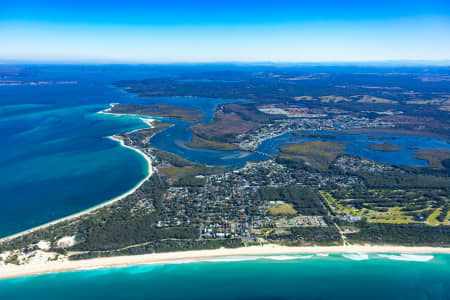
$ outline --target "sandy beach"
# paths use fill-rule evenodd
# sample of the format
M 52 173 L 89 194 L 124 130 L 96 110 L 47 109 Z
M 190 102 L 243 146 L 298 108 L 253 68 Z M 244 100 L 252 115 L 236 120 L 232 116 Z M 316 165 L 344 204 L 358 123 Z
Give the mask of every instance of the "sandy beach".
M 148 180 L 153 173 L 153 169 L 152 162 L 148 155 L 147 155 L 140 150 L 136 148 L 131 147 L 124 144 L 123 140 L 116 136 L 110 136 L 105 138 L 107 138 L 117 142 L 123 147 L 128 148 L 139 153 L 146 160 L 148 167 L 147 176 L 140 181 L 132 188 L 125 193 L 118 196 L 112 199 L 75 214 L 55 220 L 51 222 L 23 231 L 19 233 L 8 236 L 0 239 L 0 243 L 22 236 L 36 231 L 65 221 L 72 220 L 81 216 L 91 213 L 96 210 L 101 208 L 112 204 L 130 195 L 136 191 L 146 180 Z M 153 119 L 139 118 L 151 128 Z M 103 113 L 111 108 L 105 110 L 97 113 Z M 109 106 L 113 107 L 114 103 Z M 133 130 L 132 132 L 137 131 Z
M 21 265 L 17 265 L 9 264 L 0 266 L 0 279 L 29 276 L 33 275 L 81 270 L 88 270 L 102 268 L 107 268 L 151 264 L 160 264 L 183 263 L 207 261 L 225 261 L 237 256 L 258 256 L 296 254 L 331 254 L 350 253 L 359 254 L 378 253 L 401 254 L 450 254 L 450 248 L 426 247 L 384 246 L 362 246 L 356 245 L 346 246 L 290 247 L 275 245 L 264 245 L 230 249 L 201 250 L 163 253 L 127 256 L 108 257 L 74 261 L 65 260 L 61 261 L 35 260 L 27 264 Z M 433 257 L 427 256 L 425 260 L 416 260 L 419 261 L 425 261 Z

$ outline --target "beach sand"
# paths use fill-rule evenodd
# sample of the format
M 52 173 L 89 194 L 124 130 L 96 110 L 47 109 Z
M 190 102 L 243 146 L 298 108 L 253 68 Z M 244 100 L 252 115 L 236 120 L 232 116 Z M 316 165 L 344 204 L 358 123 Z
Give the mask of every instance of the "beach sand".
M 389 253 L 412 254 L 426 254 L 441 253 L 450 254 L 450 248 L 426 247 L 384 246 L 361 246 L 357 245 L 345 246 L 291 247 L 270 244 L 272 245 L 254 246 L 230 249 L 202 250 L 162 253 L 127 256 L 108 257 L 74 261 L 70 261 L 66 259 L 58 261 L 36 260 L 24 265 L 14 265 L 10 264 L 0 266 L 0 279 L 29 276 L 38 274 L 55 273 L 79 270 L 83 270 L 151 264 L 164 264 L 194 262 L 220 257 L 222 262 L 224 257 L 243 256 L 259 256 L 289 254 L 325 254 L 348 253 Z

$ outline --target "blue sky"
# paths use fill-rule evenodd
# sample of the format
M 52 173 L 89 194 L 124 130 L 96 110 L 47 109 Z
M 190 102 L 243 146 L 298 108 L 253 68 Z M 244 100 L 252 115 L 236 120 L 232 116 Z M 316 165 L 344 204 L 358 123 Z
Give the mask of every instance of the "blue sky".
M 312 62 L 406 60 L 450 60 L 450 1 L 437 0 L 419 1 L 384 1 L 282 1 L 234 1 L 112 1 L 51 1 L 47 0 L 25 1 L 16 0 L 3 2 L 0 7 L 0 60 L 69 61 L 144 62 L 200 62 L 233 61 Z

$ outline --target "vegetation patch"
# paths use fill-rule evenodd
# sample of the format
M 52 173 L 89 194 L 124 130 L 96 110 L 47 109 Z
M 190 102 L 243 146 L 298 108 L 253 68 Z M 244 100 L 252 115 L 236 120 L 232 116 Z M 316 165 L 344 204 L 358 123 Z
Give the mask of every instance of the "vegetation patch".
M 273 207 L 282 206 L 288 202 L 289 207 L 285 206 L 283 207 L 284 211 L 288 209 L 292 212 L 297 212 L 303 215 L 325 215 L 327 212 L 321 203 L 320 198 L 316 191 L 308 188 L 303 188 L 296 186 L 287 186 L 283 187 L 267 187 L 260 189 L 259 198 L 262 201 L 268 201 L 277 204 Z
M 20 263 L 18 259 L 18 255 L 14 254 L 15 255 L 11 255 L 6 258 L 4 262 L 7 266 L 7 264 L 11 264 L 20 265 Z
M 381 144 L 370 144 L 365 148 L 376 151 L 389 152 L 394 152 L 403 150 L 403 148 L 399 146 L 389 142 L 385 142 Z
M 441 215 L 441 208 L 437 208 L 432 214 L 430 214 L 427 220 L 427 223 L 432 226 L 436 226 L 439 225 L 440 222 L 436 219 Z
M 348 240 L 353 243 L 390 244 L 399 244 L 413 246 L 421 246 L 425 245 L 438 247 L 441 246 L 450 246 L 450 226 L 428 226 L 421 224 L 395 224 L 377 223 L 361 222 L 357 224 L 360 228 L 359 232 L 346 235 Z
M 273 241 L 286 245 L 290 246 L 313 245 L 342 245 L 342 240 L 340 234 L 335 226 L 329 226 L 325 227 L 297 227 L 291 228 L 286 232 L 278 233 L 275 231 L 269 234 L 268 238 Z
M 446 189 L 438 190 L 408 189 L 370 189 L 366 190 L 350 189 L 338 189 L 340 190 L 324 191 L 319 192 L 335 215 L 345 215 L 359 217 L 364 217 L 367 221 L 377 223 L 403 224 L 412 223 L 426 223 L 432 225 L 439 225 L 441 222 L 437 219 L 441 214 L 441 208 L 447 206 L 447 193 Z
M 268 212 L 272 215 L 295 215 L 298 213 L 297 212 L 292 206 L 292 205 L 280 201 L 278 202 L 273 203 L 270 205 L 274 205 L 268 208 Z
M 418 99 L 416 100 L 414 100 L 406 101 L 407 104 L 411 104 L 426 105 L 438 105 L 442 102 L 438 99 L 432 99 L 428 100 Z
M 346 97 L 333 95 L 329 95 L 327 96 L 321 96 L 320 98 L 321 102 L 327 103 L 332 102 L 334 103 L 344 101 L 350 101 L 352 100 Z
M 305 100 L 308 101 L 314 100 L 312 96 L 298 96 L 293 98 L 297 101 Z
M 163 175 L 172 176 L 182 176 L 194 174 L 198 174 L 201 170 L 200 168 L 190 167 L 192 166 L 189 166 L 185 167 L 174 167 L 160 168 L 160 172 L 161 171 Z
M 385 98 L 377 97 L 367 95 L 363 95 L 358 101 L 357 99 L 357 102 L 362 103 L 368 103 L 387 104 L 392 104 L 397 103 L 397 101 L 391 100 Z M 361 96 L 355 96 L 355 98 L 359 98 Z
M 173 119 L 182 120 L 186 122 L 198 122 L 203 119 L 204 113 L 200 110 L 195 110 L 183 108 L 179 106 L 166 104 L 160 104 L 150 105 L 146 106 L 142 104 L 128 104 L 126 105 L 119 105 L 112 107 L 110 111 L 111 113 L 126 114 L 132 114 L 150 116 L 159 117 L 163 117 Z
M 431 168 L 438 168 L 436 169 L 449 168 L 447 166 L 447 162 L 450 158 L 450 151 L 448 150 L 419 150 L 415 152 L 415 157 L 421 159 L 428 161 L 429 164 Z
M 210 141 L 229 143 L 238 141 L 237 136 L 247 133 L 263 124 L 271 121 L 274 117 L 257 110 L 254 103 L 239 104 L 233 103 L 220 105 L 215 113 L 213 122 L 209 122 L 192 125 L 190 128 L 197 136 Z
M 311 132 L 292 132 L 291 134 L 295 136 L 299 136 L 311 138 L 329 139 L 336 139 L 336 136 L 330 134 L 326 134 Z
M 188 143 L 186 145 L 191 148 L 210 149 L 210 150 L 227 151 L 237 150 L 240 148 L 239 147 L 235 145 L 230 143 L 220 142 L 213 141 L 204 139 L 196 135 L 192 136 L 192 140 Z
M 390 136 L 376 135 L 368 135 L 367 138 L 373 140 L 394 140 L 398 138 Z
M 337 142 L 314 140 L 316 141 L 309 141 L 297 144 L 288 145 L 280 146 L 280 152 L 295 155 L 304 160 L 306 164 L 314 168 L 321 169 L 327 169 L 331 163 L 337 156 L 337 155 L 342 154 L 345 148 L 345 143 Z

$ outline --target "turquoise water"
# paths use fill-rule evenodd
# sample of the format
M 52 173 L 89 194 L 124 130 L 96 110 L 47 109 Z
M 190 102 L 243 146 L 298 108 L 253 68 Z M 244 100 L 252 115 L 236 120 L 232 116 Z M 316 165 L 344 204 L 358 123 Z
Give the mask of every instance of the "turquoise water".
M 130 97 L 111 87 L 111 83 L 119 78 L 152 75 L 139 72 L 115 72 L 115 77 L 108 72 L 104 75 L 81 68 L 59 68 L 55 67 L 47 69 L 43 67 L 36 76 L 14 79 L 27 81 L 36 80 L 77 80 L 79 84 L 67 85 L 16 86 L 0 86 L 0 169 L 1 173 L 0 188 L 0 237 L 20 231 L 86 209 L 115 197 L 129 190 L 147 174 L 147 165 L 144 159 L 134 151 L 122 147 L 117 143 L 104 137 L 147 126 L 136 117 L 119 117 L 102 115 L 95 113 L 107 107 L 110 102 L 130 102 Z
M 259 258 L 254 257 L 227 259 L 206 262 L 130 267 L 71 272 L 4 280 L 0 281 L 0 299 L 32 299 L 37 300 L 82 299 L 205 299 L 354 299 L 435 299 L 444 300 L 450 298 L 450 255 L 434 255 L 434 259 L 425 262 L 392 260 L 401 256 L 394 255 L 387 259 L 371 253 L 366 260 L 365 255 L 319 257 L 306 255 L 294 256 L 282 256 Z M 424 256 L 415 256 L 412 258 L 421 260 Z
M 191 97 L 151 98 L 137 98 L 133 95 L 122 92 L 113 86 L 114 81 L 125 79 L 143 79 L 158 76 L 173 76 L 171 72 L 180 72 L 180 70 L 147 68 L 136 66 L 38 66 L 32 76 L 13 79 L 27 81 L 77 81 L 77 84 L 58 84 L 34 86 L 0 86 L 0 170 L 2 176 L 0 182 L 0 238 L 86 209 L 120 195 L 132 188 L 146 175 L 147 167 L 145 160 L 134 151 L 121 147 L 115 142 L 104 137 L 145 127 L 142 121 L 135 117 L 96 114 L 113 102 L 128 103 L 167 103 L 204 111 L 205 116 L 202 122 L 212 121 L 216 106 L 224 102 L 232 102 L 238 100 L 214 99 Z M 250 160 L 257 161 L 267 159 L 266 155 L 242 151 L 214 151 L 202 149 L 191 149 L 186 146 L 193 134 L 189 129 L 190 124 L 181 121 L 165 120 L 176 124 L 152 138 L 151 142 L 153 146 L 179 155 L 191 161 L 207 164 L 234 167 L 243 165 Z M 430 138 L 397 136 L 389 142 L 402 146 L 404 150 L 397 152 L 382 152 L 365 149 L 366 144 L 383 141 L 367 140 L 367 135 L 352 135 L 337 134 L 337 141 L 347 142 L 346 152 L 358 155 L 381 162 L 421 166 L 428 165 L 425 161 L 414 158 L 414 150 L 406 148 L 412 146 L 422 149 L 450 149 L 450 145 L 445 141 Z M 280 145 L 289 143 L 290 133 L 261 143 L 258 151 L 270 154 L 277 153 Z

